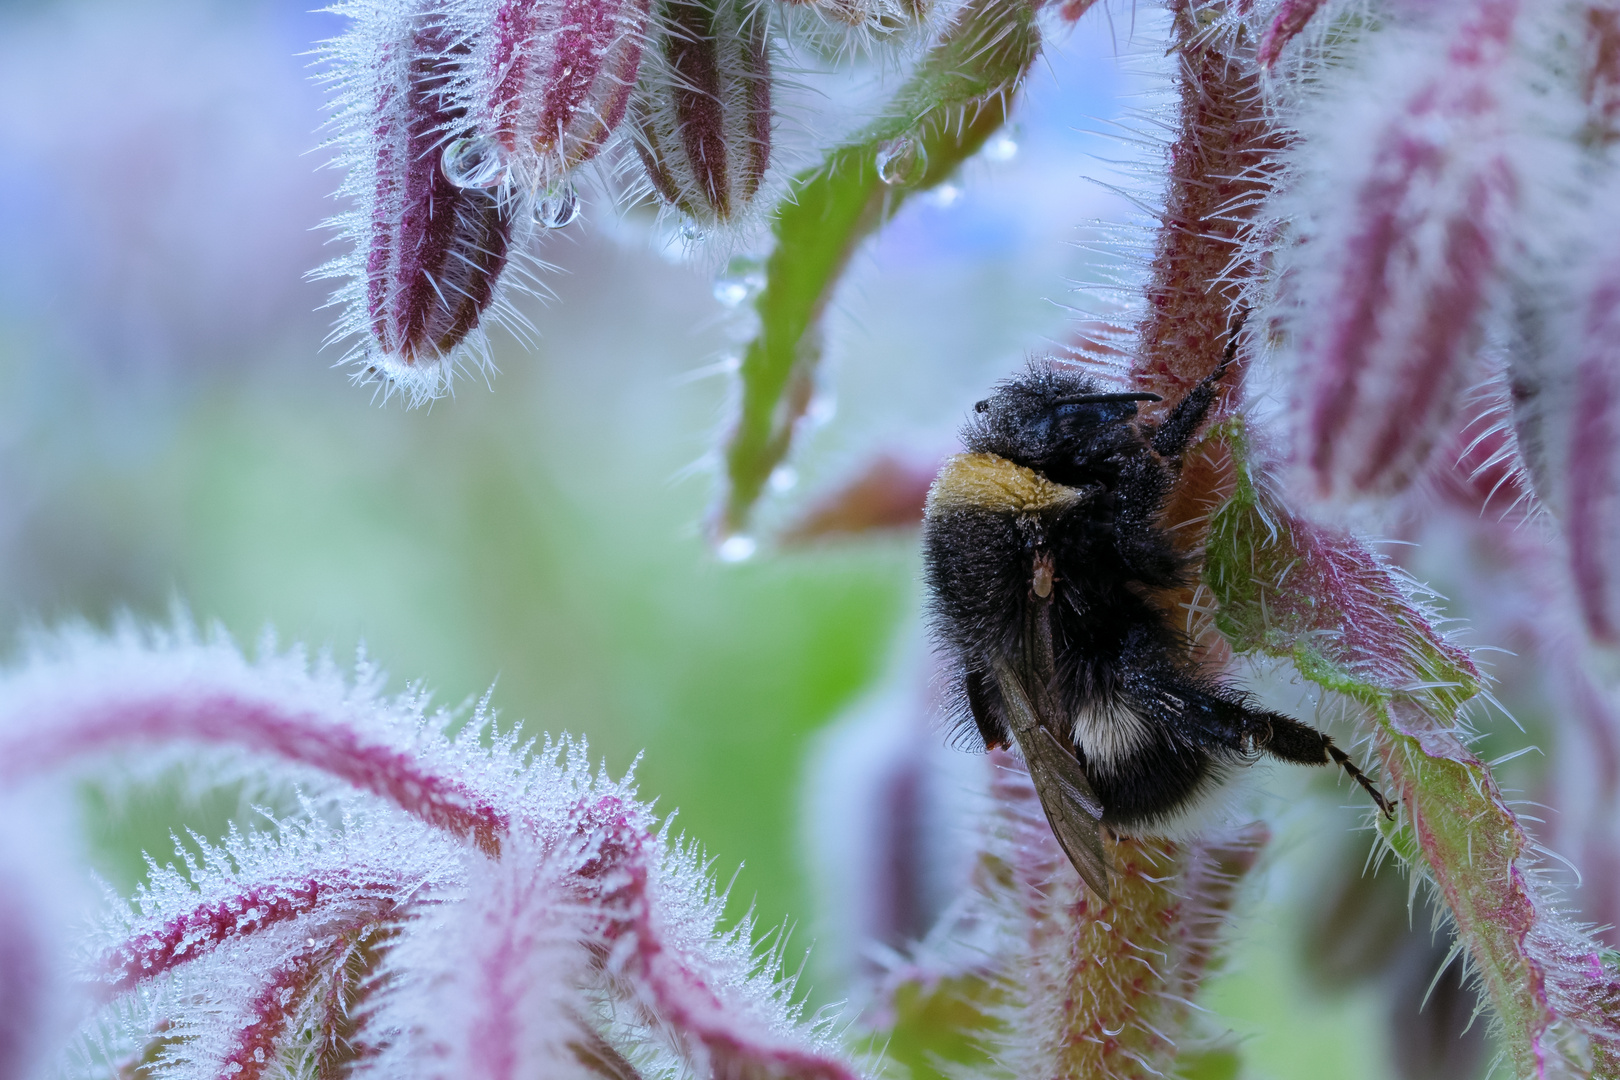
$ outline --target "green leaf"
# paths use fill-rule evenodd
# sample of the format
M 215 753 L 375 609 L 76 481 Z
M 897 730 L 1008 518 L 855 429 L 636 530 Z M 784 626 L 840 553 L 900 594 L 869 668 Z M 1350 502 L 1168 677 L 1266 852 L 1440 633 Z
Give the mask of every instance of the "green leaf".
M 1242 1071 L 1242 1060 L 1237 1050 L 1225 1046 L 1207 1049 L 1186 1051 L 1177 1057 L 1174 1075 L 1181 1080 L 1237 1080 Z
M 1567 1024 L 1585 1036 L 1594 1076 L 1620 1074 L 1620 978 L 1599 963 L 1597 943 L 1573 925 L 1561 921 L 1533 872 L 1533 845 L 1486 765 L 1467 749 L 1458 711 L 1482 686 L 1469 656 L 1442 635 L 1420 589 L 1353 537 L 1322 528 L 1292 514 L 1248 456 L 1241 421 L 1232 421 L 1210 434 L 1229 449 L 1235 474 L 1232 495 L 1212 514 L 1203 577 L 1219 603 L 1216 624 L 1238 651 L 1254 651 L 1291 659 L 1305 678 L 1362 702 L 1374 724 L 1374 741 L 1402 809 L 1402 819 L 1377 826 L 1392 850 L 1413 865 L 1426 868 L 1453 918 L 1502 1033 L 1505 1051 L 1518 1075 L 1542 1075 L 1549 1057 L 1563 1055 L 1560 1033 Z
M 970 0 L 954 24 L 938 39 L 878 120 L 794 180 L 792 192 L 774 212 L 773 233 L 777 244 L 766 266 L 767 284 L 755 302 L 761 329 L 747 347 L 740 369 L 742 388 L 740 414 L 725 448 L 726 484 L 715 529 L 721 537 L 742 531 L 770 474 L 788 453 L 795 428 L 810 404 L 821 350 L 819 321 L 857 244 L 891 217 L 909 196 L 941 183 L 1006 120 L 1011 98 L 1041 49 L 1035 7 L 1025 0 Z M 875 159 L 885 142 L 911 138 L 923 151 L 917 174 L 906 184 L 887 184 L 879 177 Z
M 980 1069 L 992 1063 L 984 1041 L 999 1027 L 992 1014 L 1005 996 L 995 983 L 977 975 L 968 974 L 927 981 L 907 981 L 895 989 L 891 1001 L 895 1021 L 888 1030 L 874 1035 L 874 1043 L 884 1048 L 886 1064 L 903 1066 L 911 1080 L 918 1080 L 960 1074 L 962 1065 Z
M 1422 590 L 1352 536 L 1319 528 L 1293 514 L 1248 463 L 1243 423 L 1233 419 L 1208 436 L 1226 442 L 1231 452 L 1236 481 L 1231 495 L 1211 516 L 1202 577 L 1220 604 L 1215 624 L 1239 652 L 1256 651 L 1292 660 L 1302 675 L 1319 685 L 1375 706 L 1397 693 L 1422 702 L 1437 715 L 1451 715 L 1480 690 L 1480 678 L 1469 656 L 1439 632 Z

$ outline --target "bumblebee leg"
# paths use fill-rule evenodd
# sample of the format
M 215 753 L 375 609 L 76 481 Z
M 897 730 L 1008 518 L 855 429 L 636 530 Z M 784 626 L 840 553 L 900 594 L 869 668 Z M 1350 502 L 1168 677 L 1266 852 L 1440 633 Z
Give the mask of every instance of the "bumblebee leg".
M 1393 819 L 1393 804 L 1326 734 L 1283 714 L 1255 709 L 1210 688 L 1202 687 L 1178 673 L 1149 668 L 1141 651 L 1126 653 L 1126 663 L 1135 669 L 1130 693 L 1140 706 L 1174 729 L 1181 738 L 1204 749 L 1222 748 L 1244 754 L 1263 752 L 1286 762 L 1308 765 L 1338 764 L 1367 791 L 1382 812 Z
M 1368 776 L 1325 734 L 1301 722 L 1281 714 L 1267 713 L 1272 727 L 1272 736 L 1263 749 L 1273 756 L 1285 761 L 1309 765 L 1338 764 L 1354 780 L 1364 788 L 1387 817 L 1394 819 L 1394 804 L 1376 788 Z
M 1121 661 L 1129 674 L 1126 681 L 1128 695 L 1143 718 L 1173 732 L 1178 741 L 1209 751 L 1223 750 L 1253 756 L 1264 750 L 1272 735 L 1271 717 L 1198 682 L 1182 673 L 1155 663 L 1154 644 L 1135 634 Z
M 965 686 L 966 694 L 971 714 L 987 750 L 1005 748 L 1009 745 L 1007 728 L 995 711 L 990 699 L 990 685 L 983 673 L 971 670 L 966 673 Z
M 1173 460 L 1179 459 L 1213 403 L 1219 382 L 1235 359 L 1241 331 L 1248 315 L 1246 307 L 1238 313 L 1229 329 L 1227 342 L 1221 361 L 1179 402 L 1154 435 L 1152 442 L 1154 451 L 1164 458 Z

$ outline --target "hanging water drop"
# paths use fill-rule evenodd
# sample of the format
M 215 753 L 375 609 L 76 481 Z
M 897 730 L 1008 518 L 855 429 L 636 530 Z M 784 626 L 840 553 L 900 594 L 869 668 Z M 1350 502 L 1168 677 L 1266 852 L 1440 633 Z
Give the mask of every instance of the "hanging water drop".
M 687 220 L 682 223 L 679 229 L 679 236 L 689 244 L 696 244 L 706 239 L 707 235 L 706 231 L 695 221 Z
M 543 229 L 552 230 L 564 228 L 579 218 L 581 211 L 577 190 L 570 181 L 550 191 L 536 201 L 533 213 L 535 223 Z
M 757 549 L 757 543 L 753 538 L 742 534 L 737 534 L 729 537 L 720 544 L 717 550 L 717 555 L 722 561 L 732 563 L 743 562 L 752 557 Z
M 761 292 L 767 282 L 761 260 L 740 256 L 730 260 L 714 281 L 713 294 L 716 300 L 729 307 L 735 307 Z
M 805 419 L 813 427 L 819 427 L 828 424 L 837 416 L 837 403 L 836 398 L 833 394 L 824 391 L 816 394 L 812 399 L 805 412 Z
M 875 160 L 878 176 L 884 183 L 894 186 L 910 185 L 922 179 L 927 169 L 927 154 L 921 140 L 909 133 L 879 144 Z
M 769 477 L 768 484 L 771 491 L 779 494 L 792 490 L 798 483 L 798 472 L 790 465 L 780 465 L 772 471 Z
M 993 162 L 1002 163 L 1010 161 L 1018 154 L 1019 144 L 1013 136 L 1006 132 L 999 132 L 986 142 L 982 151 L 984 157 Z
M 457 187 L 466 188 L 491 189 L 499 186 L 506 180 L 508 169 L 502 150 L 492 139 L 465 137 L 454 140 L 446 145 L 441 156 L 441 167 L 446 178 Z

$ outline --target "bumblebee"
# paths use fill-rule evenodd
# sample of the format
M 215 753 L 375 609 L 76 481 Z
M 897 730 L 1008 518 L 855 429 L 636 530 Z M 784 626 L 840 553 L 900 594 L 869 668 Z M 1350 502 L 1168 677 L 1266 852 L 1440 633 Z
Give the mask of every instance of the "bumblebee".
M 1388 815 L 1392 805 L 1327 735 L 1293 718 L 1261 707 L 1199 666 L 1165 596 L 1190 581 L 1194 561 L 1174 546 L 1161 514 L 1187 451 L 1235 357 L 1239 328 L 1234 328 L 1219 364 L 1156 425 L 1138 417 L 1138 403 L 1161 398 L 1142 392 L 1110 392 L 1077 372 L 1039 361 L 980 401 L 961 436 L 966 451 L 947 460 L 928 495 L 923 537 L 933 630 L 940 646 L 954 661 L 957 694 L 987 749 L 1017 743 L 1056 837 L 1086 883 L 1106 900 L 1109 864 L 1100 831 L 1151 832 L 1193 807 L 1234 768 L 1264 755 L 1302 765 L 1341 765 Z

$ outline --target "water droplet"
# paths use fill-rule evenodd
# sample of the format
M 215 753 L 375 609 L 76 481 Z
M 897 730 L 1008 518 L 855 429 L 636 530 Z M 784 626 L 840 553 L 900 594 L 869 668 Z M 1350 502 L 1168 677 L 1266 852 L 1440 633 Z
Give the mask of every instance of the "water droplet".
M 837 402 L 835 397 L 828 393 L 821 393 L 814 397 L 806 410 L 806 420 L 814 427 L 822 426 L 834 419 L 837 413 Z
M 781 465 L 772 471 L 769 478 L 769 486 L 772 491 L 778 493 L 786 492 L 795 487 L 798 481 L 798 472 L 790 465 Z
M 878 176 L 884 183 L 895 186 L 909 185 L 921 180 L 927 169 L 927 154 L 921 140 L 909 133 L 880 144 L 875 158 Z
M 486 138 L 463 137 L 446 144 L 441 156 L 441 167 L 446 178 L 454 185 L 464 188 L 492 189 L 499 186 L 506 180 L 508 169 L 504 155 L 496 142 Z
M 1013 136 L 1005 132 L 1000 132 L 987 141 L 983 148 L 982 153 L 987 160 L 1000 163 L 1010 161 L 1018 154 L 1019 144 Z
M 718 546 L 717 553 L 718 557 L 725 562 L 734 563 L 746 561 L 754 555 L 757 549 L 757 543 L 753 538 L 742 534 L 737 534 L 729 537 Z
M 581 210 L 576 188 L 569 182 L 546 193 L 536 201 L 533 213 L 535 223 L 541 228 L 552 230 L 564 228 L 579 218 Z
M 756 295 L 764 288 L 766 281 L 762 261 L 749 257 L 737 257 L 730 260 L 715 280 L 712 293 L 717 300 L 728 307 L 735 307 Z
M 680 237 L 687 242 L 693 244 L 698 243 L 706 239 L 707 235 L 706 231 L 695 222 L 689 220 L 682 223 L 679 230 Z

